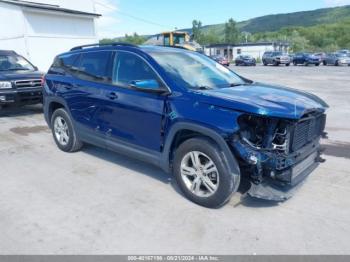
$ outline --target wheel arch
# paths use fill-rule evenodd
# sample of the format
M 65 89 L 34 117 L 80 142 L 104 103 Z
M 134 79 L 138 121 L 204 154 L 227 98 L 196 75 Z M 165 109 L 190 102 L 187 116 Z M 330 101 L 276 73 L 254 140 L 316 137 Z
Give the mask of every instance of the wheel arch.
M 232 175 L 236 176 L 240 176 L 240 170 L 239 165 L 235 157 L 228 144 L 222 136 L 217 132 L 207 127 L 192 123 L 176 123 L 171 129 L 167 137 L 165 145 L 163 151 L 163 157 L 161 165 L 164 170 L 168 172 L 171 170 L 172 160 L 173 155 L 177 147 L 187 140 L 194 137 L 204 137 L 214 142 L 219 148 L 223 152 L 222 156 L 225 164 Z
M 57 109 L 62 108 L 66 110 L 69 115 L 70 115 L 70 112 L 68 110 L 65 102 L 60 100 L 61 99 L 50 99 L 46 101 L 45 100 L 44 109 L 45 119 L 50 128 L 51 126 L 51 119 L 53 114 Z

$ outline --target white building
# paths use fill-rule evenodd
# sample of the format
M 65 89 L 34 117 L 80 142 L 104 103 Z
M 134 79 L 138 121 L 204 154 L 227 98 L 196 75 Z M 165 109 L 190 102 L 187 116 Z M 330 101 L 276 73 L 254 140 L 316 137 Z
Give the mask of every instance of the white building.
M 261 59 L 265 51 L 279 51 L 288 52 L 289 48 L 289 43 L 283 42 L 263 42 L 261 43 L 246 43 L 235 45 L 225 44 L 221 44 L 211 45 L 204 48 L 205 54 L 209 56 L 225 56 L 230 60 L 234 60 L 237 56 L 242 55 L 250 55 L 257 59 L 257 58 Z
M 60 53 L 67 51 L 73 47 L 79 45 L 89 44 L 98 42 L 96 31 L 95 20 L 100 16 L 95 13 L 94 0 L 30 0 L 31 2 L 15 0 L 0 0 L 0 15 L 1 19 L 0 28 L 0 49 L 5 50 L 13 50 L 22 55 L 28 59 L 41 70 L 46 71 L 52 63 L 55 56 Z

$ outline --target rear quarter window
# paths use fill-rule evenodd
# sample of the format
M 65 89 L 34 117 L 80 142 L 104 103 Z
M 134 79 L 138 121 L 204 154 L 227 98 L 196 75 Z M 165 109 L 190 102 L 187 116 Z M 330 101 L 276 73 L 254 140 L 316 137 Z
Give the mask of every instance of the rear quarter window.
M 66 72 L 67 73 L 73 73 L 74 70 L 77 65 L 79 58 L 80 54 L 66 54 L 68 55 L 64 55 L 56 57 L 53 64 L 50 69 L 49 72 L 55 74 L 55 73 L 62 74 Z

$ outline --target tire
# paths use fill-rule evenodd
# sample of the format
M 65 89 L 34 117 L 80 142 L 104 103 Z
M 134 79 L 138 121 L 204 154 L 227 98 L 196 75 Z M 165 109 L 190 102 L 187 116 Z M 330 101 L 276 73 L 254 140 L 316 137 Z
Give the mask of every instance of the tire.
M 339 62 L 337 60 L 335 63 L 335 66 L 339 66 Z
M 287 63 L 286 66 L 289 67 L 290 65 L 290 63 Z
M 268 65 L 266 61 L 264 59 L 263 61 L 263 65 L 266 66 Z
M 65 152 L 70 153 L 77 152 L 83 147 L 83 143 L 78 139 L 72 123 L 72 121 L 68 113 L 64 109 L 60 108 L 53 113 L 51 120 L 51 126 L 52 134 L 54 138 L 55 142 L 59 149 Z
M 324 66 L 327 66 L 327 62 L 325 60 L 323 63 Z
M 298 65 L 296 61 L 294 61 L 293 64 L 295 66 L 297 66 Z
M 314 65 L 318 66 L 317 67 L 321 65 L 318 63 Z
M 228 202 L 233 194 L 237 191 L 240 181 L 240 176 L 230 174 L 227 168 L 227 164 L 223 161 L 224 157 L 221 155 L 223 154 L 216 144 L 210 140 L 205 138 L 192 138 L 181 144 L 175 153 L 173 172 L 178 185 L 183 193 L 188 199 L 197 204 L 209 208 L 219 208 Z M 217 170 L 206 174 L 205 171 L 205 166 L 211 161 L 214 165 L 209 165 L 208 170 Z M 197 159 L 198 166 L 194 166 L 192 159 Z M 187 166 L 190 170 L 184 171 L 183 166 Z M 208 179 L 212 183 L 207 183 Z M 198 184 L 194 187 L 193 187 L 195 183 Z M 210 186 L 212 190 L 209 190 Z

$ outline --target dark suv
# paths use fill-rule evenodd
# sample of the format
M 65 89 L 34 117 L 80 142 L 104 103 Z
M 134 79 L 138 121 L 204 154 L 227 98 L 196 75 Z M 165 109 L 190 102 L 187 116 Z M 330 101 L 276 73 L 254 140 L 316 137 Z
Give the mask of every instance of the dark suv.
M 8 51 L 0 50 L 0 107 L 6 105 L 25 105 L 41 103 L 42 101 L 42 78 L 43 74 L 33 65 L 26 59 L 13 51 Z
M 312 64 L 318 66 L 320 65 L 322 61 L 321 57 L 318 56 L 310 53 L 296 53 L 294 57 L 293 58 L 293 64 L 296 66 L 300 64 L 307 66 Z
M 321 160 L 319 143 L 325 127 L 327 104 L 316 96 L 296 90 L 253 82 L 240 76 L 206 56 L 198 53 L 174 48 L 152 46 L 135 46 L 117 43 L 109 45 L 77 47 L 68 52 L 58 56 L 46 76 L 44 91 L 44 107 L 45 117 L 52 130 L 54 140 L 59 148 L 66 152 L 77 152 L 85 142 L 125 154 L 153 164 L 160 167 L 167 172 L 172 172 L 180 188 L 189 199 L 201 205 L 212 208 L 221 206 L 226 203 L 238 188 L 243 177 L 252 184 L 248 194 L 255 197 L 279 201 L 287 200 L 296 187 L 311 173 Z

